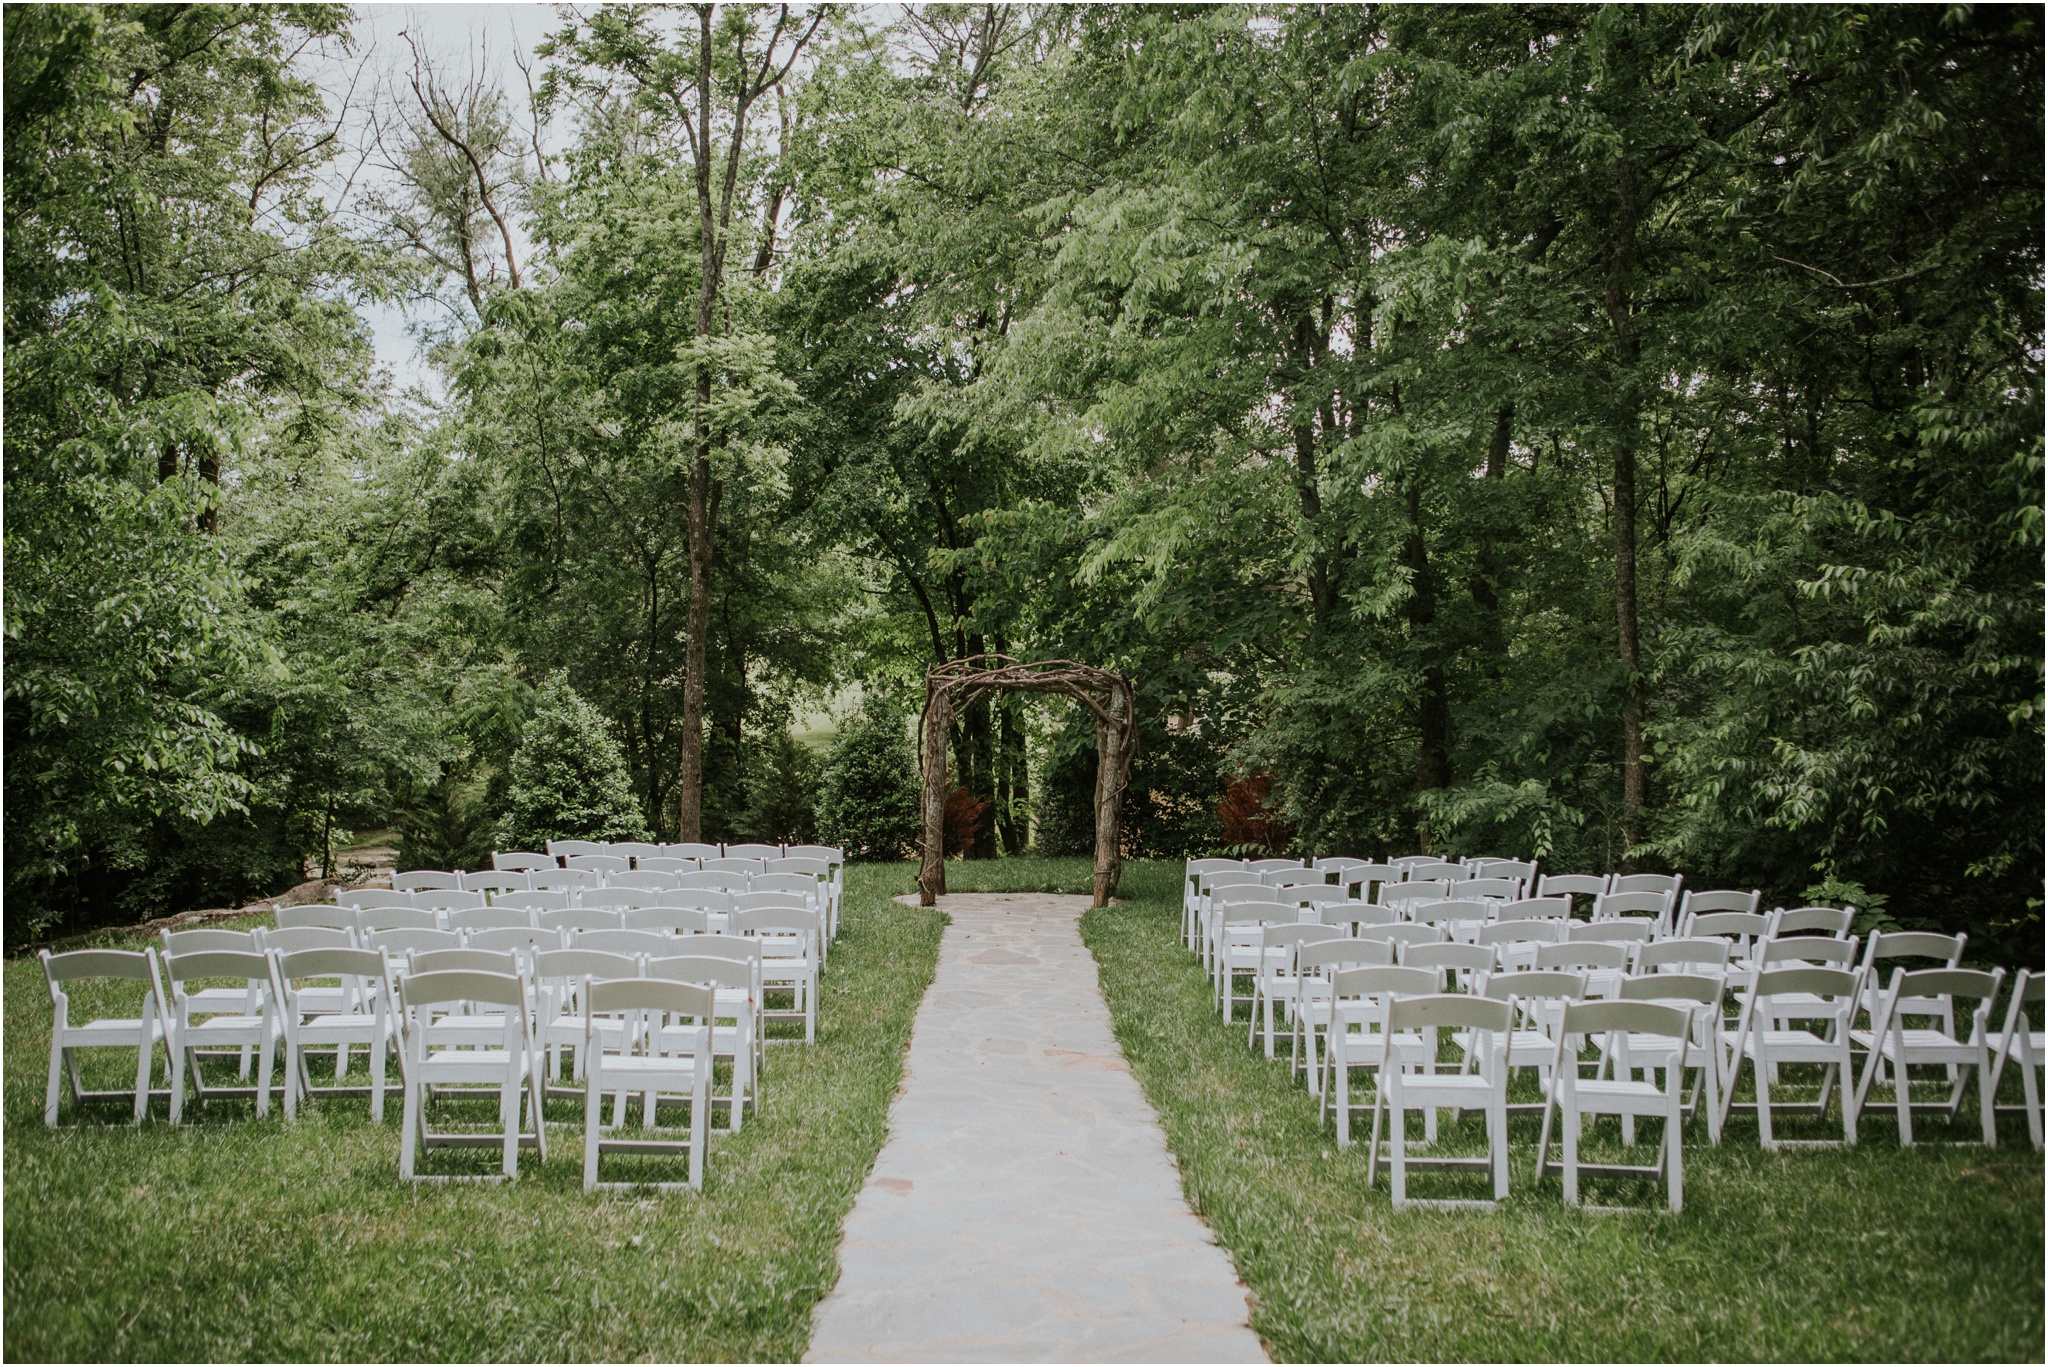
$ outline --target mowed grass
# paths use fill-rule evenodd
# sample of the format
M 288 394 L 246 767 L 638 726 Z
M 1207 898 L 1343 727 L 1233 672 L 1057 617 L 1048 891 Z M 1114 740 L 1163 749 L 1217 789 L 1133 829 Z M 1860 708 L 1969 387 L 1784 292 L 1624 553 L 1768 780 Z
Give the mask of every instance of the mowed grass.
M 1928 1143 L 1974 1133 L 1973 1090 L 1960 1125 L 1918 1121 L 1919 1148 L 1900 1149 L 1888 1113 L 1868 1114 L 1858 1148 L 1761 1152 L 1753 1118 L 1735 1116 L 1719 1149 L 1687 1132 L 1685 1212 L 1650 1214 L 1662 1191 L 1613 1179 L 1591 1185 L 1588 1200 L 1647 1208 L 1642 1214 L 1606 1215 L 1566 1209 L 1557 1178 L 1533 1185 L 1538 1117 L 1512 1118 L 1512 1196 L 1499 1212 L 1392 1211 L 1385 1179 L 1367 1188 L 1365 1143 L 1340 1152 L 1303 1085 L 1246 1047 L 1244 1016 L 1230 1029 L 1212 1007 L 1207 977 L 1178 943 L 1179 865 L 1128 865 L 1118 906 L 1089 912 L 1083 923 L 1124 1052 L 1162 1120 L 1190 1201 L 1230 1252 L 1253 1294 L 1253 1325 L 1282 1361 L 1485 1360 L 2043 1360 L 2043 1168 L 2018 1117 L 2002 1121 L 1997 1150 Z M 1483 1178 L 1445 1174 L 1414 1181 L 1416 1196 L 1484 1196 Z M 1483 1131 L 1474 1118 L 1444 1138 L 1451 1152 L 1484 1153 Z M 1817 1137 L 1830 1131 L 1807 1119 L 1780 1131 Z
M 277 1111 L 257 1121 L 249 1099 L 216 1100 L 175 1130 L 160 1098 L 142 1128 L 127 1125 L 128 1101 L 64 1106 L 58 1131 L 41 1124 L 51 1007 L 35 959 L 5 963 L 5 1355 L 8 1360 L 795 1360 L 806 1348 L 811 1310 L 835 1281 L 838 1231 L 882 1142 L 914 1011 L 933 973 L 943 917 L 887 900 L 913 886 L 906 865 L 850 869 L 846 919 L 823 984 L 818 1043 L 770 1048 L 762 1108 L 737 1137 L 713 1137 L 704 1194 L 583 1194 L 581 1189 L 582 1102 L 574 1097 L 549 1099 L 550 1161 L 540 1166 L 529 1151 L 514 1184 L 410 1187 L 397 1179 L 397 1094 L 382 1126 L 370 1123 L 363 1097 L 318 1098 L 289 1126 Z M 88 1085 L 133 1087 L 133 1053 L 92 1061 Z M 429 1171 L 488 1170 L 496 1149 L 433 1157 Z M 135 935 L 108 934 L 92 942 L 135 947 Z M 91 999 L 93 1014 L 113 1014 L 114 1000 Z

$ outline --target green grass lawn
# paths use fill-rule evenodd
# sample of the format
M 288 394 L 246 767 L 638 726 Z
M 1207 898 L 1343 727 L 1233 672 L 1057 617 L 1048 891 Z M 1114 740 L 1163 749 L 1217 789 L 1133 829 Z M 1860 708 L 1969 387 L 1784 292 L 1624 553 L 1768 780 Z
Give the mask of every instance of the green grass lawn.
M 737 1137 L 713 1139 L 704 1194 L 586 1196 L 581 1189 L 581 1101 L 550 1099 L 550 1162 L 527 1158 L 515 1184 L 411 1187 L 397 1180 L 398 1110 L 394 1093 L 383 1126 L 370 1124 L 363 1098 L 317 1099 L 288 1127 L 277 1112 L 260 1122 L 247 1099 L 210 1103 L 191 1124 L 170 1128 L 162 1099 L 141 1129 L 124 1123 L 128 1103 L 98 1103 L 80 1117 L 67 1100 L 55 1133 L 40 1123 L 51 1009 L 34 959 L 5 963 L 5 1355 L 8 1360 L 793 1360 L 805 1350 L 811 1309 L 835 1281 L 838 1232 L 882 1141 L 913 1014 L 934 970 L 942 917 L 886 900 L 913 887 L 908 865 L 850 870 L 846 920 L 823 985 L 818 1043 L 771 1048 L 762 1110 Z M 88 1085 L 132 1087 L 133 1053 L 96 1064 Z M 458 1170 L 464 1157 L 436 1156 L 431 1171 Z M 132 947 L 134 935 L 105 934 L 92 942 Z M 495 1163 L 493 1150 L 473 1154 L 479 1169 Z
M 1735 1115 L 1720 1149 L 1687 1133 L 1685 1212 L 1602 1215 L 1565 1209 L 1557 1178 L 1533 1187 L 1537 1118 L 1513 1119 L 1512 1197 L 1498 1212 L 1392 1211 L 1385 1180 L 1368 1189 L 1364 1145 L 1340 1152 L 1303 1086 L 1246 1047 L 1244 1022 L 1227 1029 L 1211 1004 L 1207 977 L 1179 944 L 1179 866 L 1128 866 L 1118 906 L 1090 912 L 1082 922 L 1125 1053 L 1163 1122 L 1190 1200 L 1231 1254 L 1254 1296 L 1253 1324 L 1281 1361 L 1444 1360 L 2041 1360 L 2043 1356 L 2043 1167 L 2017 1117 L 2003 1122 L 1996 1151 L 1924 1142 L 1973 1133 L 1972 1092 L 1961 1125 L 1915 1124 L 1922 1146 L 1901 1150 L 1885 1109 L 1866 1115 L 1863 1142 L 1853 1150 L 1760 1151 L 1753 1119 Z M 1591 1187 L 1589 1200 L 1650 1206 L 1662 1202 L 1661 1190 L 1611 1180 Z M 1479 1178 L 1443 1175 L 1411 1187 L 1415 1196 L 1482 1195 Z M 1483 1154 L 1483 1132 L 1474 1118 L 1446 1141 Z M 956 891 L 975 884 L 974 865 L 948 865 Z M 1825 1134 L 1809 1119 L 1791 1133 Z

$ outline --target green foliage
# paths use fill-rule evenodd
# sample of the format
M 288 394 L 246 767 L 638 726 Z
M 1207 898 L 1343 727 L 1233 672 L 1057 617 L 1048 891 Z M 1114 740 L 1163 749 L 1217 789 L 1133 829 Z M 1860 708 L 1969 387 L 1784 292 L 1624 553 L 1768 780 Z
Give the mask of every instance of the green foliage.
M 784 730 L 754 743 L 747 751 L 746 804 L 732 825 L 735 840 L 775 844 L 817 844 L 817 799 L 822 765 L 819 756 Z
M 497 850 L 539 850 L 551 839 L 638 840 L 648 837 L 630 782 L 623 752 L 603 715 L 571 687 L 563 671 L 549 677 L 535 694 L 535 707 L 511 760 L 506 805 L 493 832 Z
M 494 830 L 487 808 L 488 785 L 447 774 L 409 800 L 402 799 L 398 809 L 396 867 L 400 869 L 460 870 L 490 867 Z M 517 845 L 521 849 L 537 849 L 543 846 Z
M 816 803 L 820 838 L 843 849 L 849 861 L 894 860 L 913 856 L 921 831 L 917 761 L 907 734 L 906 717 L 878 692 L 864 695 L 860 710 L 844 724 L 820 778 Z

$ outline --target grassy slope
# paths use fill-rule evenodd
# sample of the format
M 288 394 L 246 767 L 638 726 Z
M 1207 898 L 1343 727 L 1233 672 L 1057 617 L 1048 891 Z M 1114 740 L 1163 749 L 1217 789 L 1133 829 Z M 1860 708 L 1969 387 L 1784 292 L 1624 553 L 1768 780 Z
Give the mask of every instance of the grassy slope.
M 1282 1360 L 2037 1360 L 2043 1358 L 2043 1168 L 2017 1119 L 2002 1125 L 2001 1148 L 1898 1147 L 1888 1121 L 1873 1117 L 1857 1150 L 1760 1151 L 1752 1120 L 1734 1117 L 1723 1148 L 1688 1141 L 1686 1211 L 1680 1216 L 1587 1214 L 1564 1209 L 1557 1180 L 1532 1188 L 1536 1119 L 1514 1120 L 1513 1196 L 1500 1213 L 1392 1212 L 1384 1183 L 1367 1189 L 1363 1146 L 1339 1153 L 1304 1088 L 1246 1049 L 1243 1025 L 1227 1030 L 1209 1004 L 1207 979 L 1178 945 L 1178 868 L 1137 865 L 1128 870 L 1120 905 L 1090 913 L 1083 923 L 1125 1052 L 1162 1119 L 1190 1200 L 1232 1255 L 1255 1296 L 1254 1325 Z M 1655 1197 L 1626 1183 L 1593 1187 L 1589 1199 L 1641 1204 Z M 1467 1178 L 1439 1177 L 1417 1195 L 1476 1194 Z
M 852 870 L 846 923 L 825 982 L 818 1044 L 771 1050 L 764 1112 L 737 1137 L 713 1140 L 704 1195 L 586 1197 L 581 1190 L 581 1102 L 550 1101 L 551 1160 L 507 1186 L 406 1187 L 397 1181 L 396 1097 L 383 1127 L 370 1125 L 362 1099 L 319 1100 L 290 1128 L 277 1116 L 257 1122 L 247 1101 L 216 1102 L 183 1129 L 169 1128 L 161 1099 L 141 1131 L 120 1123 L 122 1105 L 102 1106 L 50 1133 L 40 1124 L 50 1005 L 34 960 L 5 963 L 5 1356 L 9 1359 L 793 1360 L 805 1349 L 811 1308 L 835 1281 L 838 1232 L 881 1142 L 914 1011 L 934 971 L 941 917 L 885 900 L 912 886 L 907 866 Z M 95 1085 L 116 1085 L 128 1057 L 109 1056 Z M 438 1157 L 436 1171 L 464 1161 Z

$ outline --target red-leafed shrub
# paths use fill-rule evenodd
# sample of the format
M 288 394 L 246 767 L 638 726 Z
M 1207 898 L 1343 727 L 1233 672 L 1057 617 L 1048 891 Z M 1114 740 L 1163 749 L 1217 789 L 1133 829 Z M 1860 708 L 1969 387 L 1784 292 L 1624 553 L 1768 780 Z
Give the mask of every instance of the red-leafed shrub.
M 1225 844 L 1234 848 L 1258 847 L 1276 855 L 1285 848 L 1291 833 L 1280 817 L 1266 806 L 1271 788 L 1271 775 L 1261 774 L 1231 780 L 1224 800 L 1216 809 Z
M 947 857 L 966 857 L 987 834 L 987 817 L 992 805 L 991 800 L 976 797 L 963 787 L 954 785 L 945 797 L 943 837 L 944 852 Z

